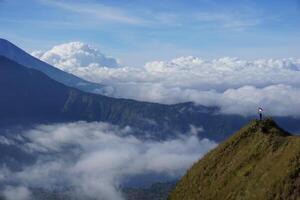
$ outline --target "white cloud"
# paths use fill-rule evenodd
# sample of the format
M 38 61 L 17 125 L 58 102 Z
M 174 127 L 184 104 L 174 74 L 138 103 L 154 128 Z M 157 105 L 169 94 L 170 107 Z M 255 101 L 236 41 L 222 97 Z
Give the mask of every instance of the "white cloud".
M 108 57 L 103 54 L 98 50 L 88 45 L 81 42 L 73 42 L 56 46 L 55 46 L 50 50 L 46 52 L 36 51 L 31 54 L 36 57 L 37 57 L 46 62 L 50 63 L 55 66 L 59 66 L 61 69 L 72 73 L 74 69 L 79 70 L 85 70 L 80 68 L 91 67 L 118 67 L 119 65 L 118 61 L 114 58 Z
M 4 167 L 1 172 L 2 181 L 17 183 L 23 187 L 32 187 L 53 188 L 60 186 L 75 188 L 75 195 L 82 195 L 90 197 L 95 197 L 99 199 L 114 200 L 123 199 L 121 193 L 118 188 L 122 183 L 127 182 L 133 177 L 145 174 L 157 174 L 167 176 L 171 179 L 180 177 L 189 167 L 209 150 L 217 145 L 216 143 L 207 139 L 200 140 L 194 135 L 184 137 L 166 141 L 143 141 L 131 136 L 129 128 L 122 129 L 108 124 L 95 122 L 93 123 L 78 122 L 73 123 L 50 125 L 41 125 L 22 134 L 26 143 L 20 147 L 26 151 L 34 154 L 39 153 L 38 162 L 25 168 L 18 172 L 11 172 Z
M 296 100 L 300 98 L 300 89 L 287 85 L 277 84 L 279 85 L 271 85 L 260 89 L 253 86 L 244 86 L 240 88 L 236 89 L 229 89 L 220 95 L 217 95 L 218 99 L 218 104 L 221 108 L 221 112 L 226 113 L 232 113 L 245 115 L 245 116 L 253 114 L 256 111 L 257 107 L 261 105 L 265 108 L 264 111 L 267 115 L 286 116 L 299 116 L 300 109 L 299 108 L 300 104 L 298 100 Z
M 4 196 L 7 200 L 30 200 L 31 192 L 25 187 L 19 186 L 21 187 L 15 187 L 8 186 L 7 188 L 6 186 L 3 192 Z
M 145 101 L 164 103 L 168 104 L 189 101 L 191 101 L 208 106 L 219 106 L 223 113 L 241 114 L 244 115 L 255 114 L 257 106 L 263 106 L 268 110 L 269 114 L 282 116 L 291 115 L 299 116 L 299 101 L 297 100 L 300 96 L 300 59 L 272 59 L 244 60 L 226 57 L 212 60 L 207 60 L 196 57 L 181 57 L 168 61 L 156 61 L 147 63 L 142 67 L 138 68 L 121 66 L 117 68 L 105 67 L 101 64 L 92 64 L 80 62 L 81 58 L 76 56 L 63 59 L 48 59 L 42 56 L 35 55 L 39 58 L 51 64 L 85 79 L 107 85 L 105 89 L 104 94 L 115 97 L 127 98 Z M 76 65 L 71 64 L 73 59 L 78 60 Z

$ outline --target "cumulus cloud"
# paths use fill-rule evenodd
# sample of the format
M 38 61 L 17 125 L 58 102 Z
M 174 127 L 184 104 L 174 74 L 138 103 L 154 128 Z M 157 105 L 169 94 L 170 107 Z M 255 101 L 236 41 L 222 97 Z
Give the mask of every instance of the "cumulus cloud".
M 117 127 L 105 123 L 93 122 L 95 123 L 78 122 L 73 123 L 50 125 L 41 125 L 36 127 L 21 134 L 22 140 L 24 144 L 18 147 L 25 151 L 34 154 L 38 154 L 38 159 L 35 164 L 28 166 L 17 172 L 11 171 L 6 168 L 2 168 L 1 173 L 1 180 L 9 184 L 19 185 L 25 193 L 25 188 L 51 188 L 60 187 L 73 188 L 76 195 L 82 195 L 86 197 L 93 197 L 99 199 L 114 200 L 123 199 L 122 194 L 119 189 L 122 184 L 128 182 L 132 177 L 141 176 L 147 174 L 154 174 L 171 179 L 180 177 L 185 171 L 189 167 L 209 150 L 216 146 L 216 143 L 207 139 L 199 140 L 194 134 L 198 131 L 195 127 L 189 136 L 184 136 L 176 139 L 165 141 L 143 141 L 130 135 L 130 128 L 121 129 Z M 12 192 L 6 192 L 8 195 Z
M 50 63 L 55 66 L 59 66 L 63 70 L 73 73 L 73 70 L 79 70 L 85 67 L 118 67 L 119 65 L 118 61 L 114 58 L 108 57 L 103 54 L 98 50 L 88 45 L 81 42 L 70 42 L 72 43 L 62 44 L 54 47 L 46 52 L 38 51 L 32 52 L 32 55 L 39 58 L 44 61 Z
M 84 64 L 79 67 L 72 65 L 65 66 L 53 61 L 45 59 L 40 56 L 36 56 L 41 59 L 78 76 L 93 82 L 97 82 L 107 85 L 107 87 L 98 91 L 109 96 L 127 98 L 139 100 L 169 104 L 182 102 L 191 101 L 208 106 L 219 106 L 222 113 L 248 115 L 255 114 L 257 106 L 263 106 L 270 114 L 279 116 L 294 115 L 299 116 L 300 110 L 299 102 L 300 92 L 300 59 L 271 59 L 243 60 L 236 58 L 229 58 L 227 57 L 209 60 L 191 56 L 187 57 L 181 57 L 168 61 L 156 61 L 147 63 L 142 67 L 138 68 L 122 66 L 117 68 L 105 67 Z

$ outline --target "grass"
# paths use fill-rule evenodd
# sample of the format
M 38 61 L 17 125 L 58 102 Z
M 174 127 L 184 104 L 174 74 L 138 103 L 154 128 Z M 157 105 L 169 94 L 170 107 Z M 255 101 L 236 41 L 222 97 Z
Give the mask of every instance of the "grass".
M 230 138 L 208 154 L 202 159 L 193 165 L 193 166 L 176 186 L 175 190 L 169 195 L 169 200 L 230 200 L 234 199 L 239 200 L 275 200 L 279 199 L 290 200 L 300 200 L 300 137 L 291 135 L 280 128 L 276 124 L 272 119 L 266 119 L 261 121 L 254 120 Z

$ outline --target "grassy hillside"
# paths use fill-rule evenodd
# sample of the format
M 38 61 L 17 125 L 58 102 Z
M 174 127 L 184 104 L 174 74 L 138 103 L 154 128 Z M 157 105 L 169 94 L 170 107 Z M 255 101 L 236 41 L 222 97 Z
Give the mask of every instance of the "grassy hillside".
M 257 120 L 253 121 L 243 128 L 229 139 L 209 153 L 202 159 L 195 164 L 193 166 L 176 186 L 175 190 L 169 196 L 169 200 L 219 200 L 245 199 L 266 200 L 274 200 L 279 199 L 290 200 L 296 200 L 300 199 L 300 137 L 291 135 L 278 127 L 274 121 L 270 119 L 266 119 L 261 122 Z

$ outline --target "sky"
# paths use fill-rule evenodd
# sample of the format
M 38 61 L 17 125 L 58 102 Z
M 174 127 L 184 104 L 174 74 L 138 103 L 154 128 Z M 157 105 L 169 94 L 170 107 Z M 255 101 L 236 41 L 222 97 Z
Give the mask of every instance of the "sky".
M 206 106 L 218 106 L 223 114 L 255 115 L 258 107 L 263 107 L 266 114 L 280 116 L 300 116 L 300 42 L 300 0 L 273 1 L 269 0 L 191 0 L 187 1 L 179 0 L 124 0 L 120 1 L 106 0 L 0 0 L 0 37 L 7 39 L 36 57 L 62 70 L 92 82 L 100 83 L 105 86 L 94 92 L 114 97 L 169 104 L 191 101 Z
M 73 41 L 79 41 L 90 44 L 109 55 L 119 59 L 124 65 L 139 66 L 154 60 L 167 60 L 180 56 L 196 56 L 208 59 L 227 56 L 247 59 L 268 58 L 280 58 L 299 57 L 300 43 L 300 0 L 275 1 L 269 0 L 191 0 L 187 1 L 179 0 L 124 0 L 120 1 L 110 0 L 32 0 L 0 0 L 0 37 L 7 39 L 30 52 L 37 50 L 46 50 L 56 45 Z

